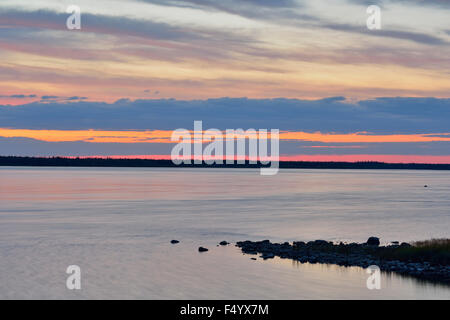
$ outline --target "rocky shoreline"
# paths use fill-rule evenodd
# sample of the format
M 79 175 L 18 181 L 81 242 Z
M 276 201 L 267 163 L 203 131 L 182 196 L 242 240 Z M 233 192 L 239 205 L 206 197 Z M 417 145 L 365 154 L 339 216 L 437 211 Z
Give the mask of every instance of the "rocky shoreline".
M 283 243 L 272 243 L 268 240 L 258 241 L 245 241 L 237 242 L 236 246 L 240 248 L 244 254 L 256 255 L 261 254 L 261 258 L 266 260 L 276 257 L 295 260 L 304 263 L 312 263 L 333 264 L 343 266 L 358 266 L 364 268 L 374 265 L 378 266 L 382 271 L 399 273 L 400 274 L 444 284 L 450 285 L 450 265 L 447 263 L 441 263 L 433 261 L 427 261 L 423 259 L 415 259 L 403 260 L 392 258 L 406 249 L 413 247 L 407 243 L 400 243 L 396 242 L 386 246 L 379 246 L 380 242 L 378 238 L 374 237 L 370 237 L 366 243 L 353 243 L 347 244 L 342 242 L 338 244 L 323 240 L 318 240 L 307 242 L 298 241 L 291 244 L 287 242 Z

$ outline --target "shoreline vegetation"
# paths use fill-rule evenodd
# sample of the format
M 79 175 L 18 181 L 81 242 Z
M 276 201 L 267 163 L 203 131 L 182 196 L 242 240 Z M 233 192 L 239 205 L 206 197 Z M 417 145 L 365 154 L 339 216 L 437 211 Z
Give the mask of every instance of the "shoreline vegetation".
M 244 254 L 256 255 L 261 254 L 260 258 L 266 260 L 276 257 L 298 261 L 302 263 L 312 263 L 333 264 L 343 266 L 355 266 L 366 268 L 372 265 L 378 266 L 381 271 L 392 272 L 450 286 L 450 239 L 435 239 L 410 243 L 393 242 L 385 246 L 380 246 L 379 237 L 370 237 L 366 243 L 336 243 L 320 240 L 305 242 L 300 241 L 291 243 L 272 243 L 268 240 L 254 242 L 249 240 L 237 242 L 236 246 L 240 248 Z
M 0 166 L 62 167 L 158 167 L 219 168 L 259 168 L 268 167 L 271 165 L 253 164 L 249 164 L 247 160 L 245 164 L 216 164 L 212 165 L 202 164 L 186 164 L 176 165 L 170 160 L 137 159 L 97 158 L 47 157 L 0 156 Z M 299 161 L 280 161 L 278 166 L 282 169 L 385 169 L 408 170 L 450 170 L 450 164 L 403 163 L 365 162 L 321 162 Z

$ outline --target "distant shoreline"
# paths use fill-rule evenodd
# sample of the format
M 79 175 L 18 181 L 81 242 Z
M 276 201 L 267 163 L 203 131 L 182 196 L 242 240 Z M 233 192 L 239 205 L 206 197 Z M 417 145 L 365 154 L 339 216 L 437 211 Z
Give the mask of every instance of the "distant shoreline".
M 135 159 L 85 158 L 45 157 L 30 157 L 0 156 L 0 166 L 20 166 L 43 167 L 129 167 L 133 168 L 140 167 L 153 167 L 174 168 L 178 167 L 187 168 L 260 168 L 266 166 L 259 164 L 249 164 L 247 161 L 246 164 L 221 165 L 193 164 L 189 165 L 185 164 L 177 165 L 173 164 L 171 160 Z M 384 169 L 403 170 L 450 170 L 450 164 L 401 163 L 367 162 L 322 162 L 300 161 L 280 161 L 279 166 L 282 169 L 367 169 L 380 170 Z

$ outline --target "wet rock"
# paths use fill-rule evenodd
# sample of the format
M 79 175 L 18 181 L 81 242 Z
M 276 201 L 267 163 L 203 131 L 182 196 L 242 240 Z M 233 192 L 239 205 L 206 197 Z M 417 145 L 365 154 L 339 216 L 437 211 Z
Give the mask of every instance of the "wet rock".
M 380 245 L 380 241 L 379 238 L 375 237 L 371 237 L 367 240 L 366 244 L 372 246 L 378 246 Z
M 262 257 L 264 260 L 271 259 L 272 259 L 276 256 L 272 253 L 263 253 L 265 254 L 261 255 L 261 259 Z
M 200 252 L 205 252 L 210 251 L 208 249 L 203 247 L 199 247 L 198 250 Z
M 219 244 L 222 246 L 227 246 L 229 243 L 226 241 L 221 241 Z
M 175 240 L 171 240 L 171 242 L 169 243 L 173 244 L 177 244 L 181 241 Z

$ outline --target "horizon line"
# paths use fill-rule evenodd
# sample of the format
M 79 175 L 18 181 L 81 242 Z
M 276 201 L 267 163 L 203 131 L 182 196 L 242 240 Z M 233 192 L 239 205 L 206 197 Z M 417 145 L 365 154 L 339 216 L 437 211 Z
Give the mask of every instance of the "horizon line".
M 63 156 L 59 155 L 49 156 L 30 156 L 0 155 L 0 160 L 9 159 L 51 159 L 56 160 L 60 159 L 65 160 L 90 160 L 135 161 L 147 161 L 149 162 L 162 161 L 166 162 L 171 160 L 170 156 L 155 155 L 141 156 L 142 157 L 136 156 L 119 155 L 103 156 Z M 343 161 L 333 160 L 285 160 L 281 159 L 277 162 L 286 164 L 289 163 L 293 164 L 297 163 L 314 164 L 371 164 L 394 165 L 415 165 L 438 166 L 450 166 L 450 162 L 445 163 L 419 162 L 388 162 L 376 160 Z M 226 158 L 223 158 L 224 164 L 213 164 L 212 167 L 219 165 L 220 166 L 226 166 Z M 190 160 L 196 160 L 192 156 Z M 244 161 L 249 162 L 248 157 Z M 239 163 L 235 163 L 232 165 L 240 165 Z M 260 164 L 259 159 L 256 165 Z M 234 159 L 236 162 L 238 159 Z M 204 163 L 200 164 L 204 166 Z M 248 166 L 248 163 L 244 164 Z M 192 165 L 195 166 L 194 162 Z

